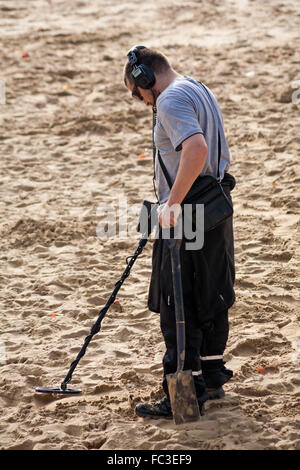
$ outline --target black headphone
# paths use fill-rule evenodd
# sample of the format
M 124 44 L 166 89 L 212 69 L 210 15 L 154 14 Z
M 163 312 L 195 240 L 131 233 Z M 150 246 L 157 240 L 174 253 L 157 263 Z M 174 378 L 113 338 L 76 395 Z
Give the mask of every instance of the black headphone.
M 143 89 L 151 89 L 154 85 L 156 80 L 153 72 L 148 65 L 138 64 L 139 60 L 138 55 L 139 50 L 147 48 L 144 46 L 133 46 L 129 51 L 127 55 L 129 62 L 132 67 L 132 75 L 136 85 L 137 86 Z

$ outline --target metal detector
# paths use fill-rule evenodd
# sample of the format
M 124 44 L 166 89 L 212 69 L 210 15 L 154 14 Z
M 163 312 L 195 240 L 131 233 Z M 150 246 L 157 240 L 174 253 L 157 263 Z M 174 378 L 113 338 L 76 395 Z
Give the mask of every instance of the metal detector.
M 115 285 L 114 289 L 105 305 L 98 314 L 98 318 L 91 328 L 89 335 L 85 339 L 84 343 L 79 352 L 75 360 L 71 364 L 68 372 L 60 387 L 39 387 L 35 389 L 36 392 L 50 394 L 78 394 L 82 392 L 80 389 L 68 389 L 67 384 L 72 380 L 72 375 L 80 360 L 85 354 L 87 348 L 94 335 L 100 331 L 101 327 L 101 323 L 109 308 L 115 300 L 117 294 L 123 283 L 130 273 L 130 271 L 137 258 L 141 253 L 147 242 L 149 236 L 157 222 L 157 205 L 148 201 L 143 201 L 137 231 L 143 234 L 142 237 L 134 254 L 126 258 L 127 265 L 122 275 Z

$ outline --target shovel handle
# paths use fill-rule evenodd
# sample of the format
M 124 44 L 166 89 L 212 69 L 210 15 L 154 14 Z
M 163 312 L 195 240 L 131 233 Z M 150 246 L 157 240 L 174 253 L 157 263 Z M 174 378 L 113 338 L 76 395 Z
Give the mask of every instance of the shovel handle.
M 177 349 L 177 371 L 182 371 L 183 369 L 185 357 L 185 323 L 184 308 L 182 286 L 181 270 L 180 253 L 181 239 L 173 240 L 175 239 L 171 239 L 166 241 L 170 250 L 171 258 L 172 274 L 174 295 L 175 311 L 176 327 Z

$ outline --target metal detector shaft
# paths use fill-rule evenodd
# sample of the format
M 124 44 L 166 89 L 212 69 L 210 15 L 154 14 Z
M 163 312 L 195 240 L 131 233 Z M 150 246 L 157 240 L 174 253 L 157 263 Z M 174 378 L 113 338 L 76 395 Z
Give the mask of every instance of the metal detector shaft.
M 61 384 L 61 389 L 66 391 L 67 384 L 71 381 L 73 373 L 80 360 L 85 354 L 87 348 L 94 335 L 100 331 L 101 327 L 101 323 L 111 305 L 115 300 L 117 294 L 124 281 L 129 275 L 132 267 L 138 256 L 139 256 L 147 242 L 147 237 L 143 237 L 140 241 L 138 246 L 133 256 L 129 257 L 130 261 L 128 261 L 127 266 L 118 282 L 115 285 L 114 289 L 104 307 L 102 308 L 96 321 L 92 327 L 89 334 L 85 339 L 84 343 L 78 354 L 76 358 L 71 364 L 70 368 L 65 378 Z

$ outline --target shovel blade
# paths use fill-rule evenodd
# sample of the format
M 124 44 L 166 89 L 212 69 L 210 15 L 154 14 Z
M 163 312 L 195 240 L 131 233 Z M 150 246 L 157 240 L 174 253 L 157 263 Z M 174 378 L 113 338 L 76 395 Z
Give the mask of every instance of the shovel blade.
M 194 382 L 191 370 L 186 370 L 182 371 L 177 371 L 176 373 L 166 375 L 173 417 L 175 424 L 183 424 L 181 423 L 196 421 L 200 419 L 200 414 L 198 402 L 196 395 Z

